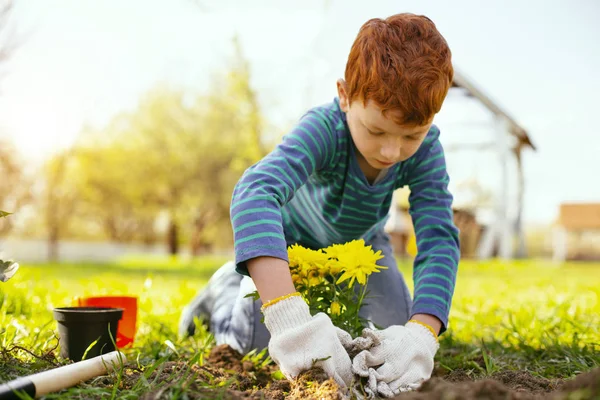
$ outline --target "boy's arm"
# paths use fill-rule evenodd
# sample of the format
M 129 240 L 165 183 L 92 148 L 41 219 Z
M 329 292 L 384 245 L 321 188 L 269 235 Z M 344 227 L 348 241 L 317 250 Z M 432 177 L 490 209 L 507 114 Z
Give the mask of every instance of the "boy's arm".
M 287 246 L 284 234 L 281 208 L 292 199 L 295 193 L 307 180 L 312 173 L 330 164 L 335 147 L 335 132 L 321 110 L 315 110 L 305 115 L 295 127 L 270 154 L 246 171 L 234 189 L 231 206 L 231 220 L 234 233 L 234 241 L 237 272 L 251 276 L 256 285 L 261 298 L 264 302 L 295 291 L 288 266 Z
M 404 325 L 394 325 L 379 331 L 366 328 L 362 335 L 378 344 L 356 355 L 353 360 L 353 371 L 360 376 L 369 378 L 371 388 L 375 385 L 378 392 L 392 398 L 398 391 L 409 389 L 417 389 L 423 381 L 430 378 L 434 367 L 434 358 L 439 348 L 438 334 L 446 330 L 450 306 L 453 295 L 459 255 L 458 232 L 453 222 L 452 207 L 452 197 L 448 190 L 448 178 L 443 150 L 438 138 L 439 134 L 437 127 L 433 127 L 417 152 L 408 162 L 408 178 L 401 183 L 407 183 L 411 191 L 409 198 L 409 208 L 416 234 L 418 251 L 414 264 L 414 273 L 415 291 L 411 320 Z
M 412 218 L 417 240 L 418 253 L 415 259 L 413 276 L 414 280 L 414 293 L 413 318 L 432 326 L 437 332 L 442 333 L 447 329 L 448 316 L 454 291 L 457 269 L 460 255 L 458 231 L 453 222 L 452 202 L 453 198 L 448 189 L 449 177 L 447 172 L 443 148 L 439 140 L 439 131 L 434 127 L 435 131 L 425 139 L 421 151 L 417 153 L 408 183 L 411 192 L 409 199 L 410 206 L 409 211 Z
M 247 267 L 250 275 L 255 285 L 263 303 L 296 291 L 292 280 L 287 261 L 278 258 L 268 257 L 258 257 L 247 261 Z
M 265 325 L 270 334 L 269 345 L 269 354 L 287 378 L 293 378 L 317 364 L 343 388 L 352 383 L 351 361 L 342 343 L 343 338 L 350 335 L 334 326 L 330 318 L 321 312 L 312 317 L 307 303 L 295 291 L 288 265 L 287 246 L 284 234 L 281 207 L 287 203 L 313 172 L 329 165 L 335 147 L 334 132 L 318 110 L 304 117 L 299 124 L 274 151 L 246 172 L 234 190 L 231 208 L 231 216 L 234 233 L 237 270 L 252 277 L 263 303 L 262 309 Z

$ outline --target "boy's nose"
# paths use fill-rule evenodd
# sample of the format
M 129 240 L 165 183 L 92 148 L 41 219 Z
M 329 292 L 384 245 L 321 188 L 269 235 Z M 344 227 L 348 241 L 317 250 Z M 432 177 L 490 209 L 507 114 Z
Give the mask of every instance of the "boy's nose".
M 386 146 L 381 147 L 381 156 L 385 159 L 381 161 L 394 162 L 395 162 L 400 158 L 401 148 L 396 142 L 395 144 L 391 144 Z

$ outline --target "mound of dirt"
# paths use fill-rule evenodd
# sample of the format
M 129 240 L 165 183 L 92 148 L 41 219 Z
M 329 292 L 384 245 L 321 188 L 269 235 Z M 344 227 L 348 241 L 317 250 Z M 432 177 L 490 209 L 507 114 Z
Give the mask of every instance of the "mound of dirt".
M 584 400 L 600 399 L 600 369 L 597 369 L 584 373 L 569 381 L 552 380 L 536 377 L 525 371 L 503 371 L 495 374 L 489 378 L 475 381 L 462 371 L 455 371 L 443 378 L 434 377 L 427 381 L 416 391 L 399 395 L 395 399 L 406 400 L 420 400 L 424 399 L 439 400 L 452 400 L 456 399 L 473 400 L 536 400 L 540 399 L 551 400 L 575 399 Z
M 222 345 L 214 347 L 202 366 L 189 366 L 182 362 L 165 363 L 147 378 L 149 382 L 165 382 L 160 390 L 156 390 L 143 396 L 143 400 L 171 399 L 183 384 L 188 399 L 205 399 L 210 398 L 233 399 L 297 400 L 302 399 L 311 399 L 336 400 L 341 399 L 336 383 L 320 369 L 314 369 L 303 374 L 293 382 L 273 379 L 272 374 L 278 369 L 274 364 L 260 369 L 252 362 L 243 360 L 243 356 L 228 346 Z M 528 400 L 532 399 L 557 400 L 575 399 L 582 400 L 600 399 L 600 369 L 596 369 L 568 381 L 552 380 L 536 377 L 525 371 L 505 371 L 499 372 L 486 379 L 475 380 L 465 371 L 456 370 L 442 377 L 435 376 L 426 382 L 415 392 L 403 393 L 395 398 L 402 400 L 426 399 L 439 400 L 478 400 L 482 399 L 495 400 Z M 125 386 L 132 385 L 139 379 L 139 373 L 130 373 L 125 378 Z
M 214 347 L 207 359 L 207 366 L 221 370 L 235 371 L 240 377 L 240 383 L 245 381 L 246 385 L 238 384 L 237 389 L 245 392 L 235 394 L 248 396 L 243 398 L 274 400 L 329 399 L 338 399 L 338 387 L 333 379 L 329 378 L 323 370 L 317 368 L 300 375 L 297 380 L 290 382 L 286 380 L 273 380 L 270 375 L 279 369 L 274 365 L 262 370 L 256 370 L 255 365 L 249 361 L 243 361 L 240 354 L 227 345 L 222 345 Z
M 242 355 L 227 345 L 223 345 L 214 347 L 203 365 L 190 367 L 184 363 L 178 362 L 164 363 L 159 370 L 153 372 L 146 380 L 167 383 L 160 389 L 146 394 L 140 399 L 145 400 L 154 400 L 171 399 L 181 386 L 185 386 L 187 399 L 204 399 L 215 398 L 231 400 L 246 399 L 256 400 L 260 399 L 269 400 L 332 399 L 340 398 L 337 385 L 321 369 L 314 369 L 303 374 L 294 382 L 273 379 L 272 374 L 279 369 L 274 365 L 258 369 L 254 363 L 243 359 Z M 126 375 L 125 381 L 127 386 L 132 386 L 139 377 L 139 372 Z M 216 390 L 214 386 L 223 386 Z
M 600 368 L 597 368 L 589 372 L 581 374 L 571 380 L 564 382 L 557 393 L 555 393 L 551 400 L 568 399 L 600 399 Z
M 493 379 L 498 381 L 515 391 L 520 392 L 527 392 L 532 394 L 550 392 L 556 390 L 560 383 L 559 381 L 536 377 L 525 371 L 502 371 L 492 375 Z

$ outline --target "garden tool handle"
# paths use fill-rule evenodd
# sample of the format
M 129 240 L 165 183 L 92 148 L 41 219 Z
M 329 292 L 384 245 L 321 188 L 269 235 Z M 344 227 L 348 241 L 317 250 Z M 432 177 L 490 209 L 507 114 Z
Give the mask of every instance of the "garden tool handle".
M 99 376 L 103 375 L 110 371 L 115 370 L 121 365 L 126 362 L 125 356 L 117 350 L 109 353 L 92 358 L 38 373 L 11 381 L 4 384 L 0 385 L 0 400 L 4 400 L 21 399 L 14 391 L 22 391 L 35 398 L 73 386 L 83 381 Z

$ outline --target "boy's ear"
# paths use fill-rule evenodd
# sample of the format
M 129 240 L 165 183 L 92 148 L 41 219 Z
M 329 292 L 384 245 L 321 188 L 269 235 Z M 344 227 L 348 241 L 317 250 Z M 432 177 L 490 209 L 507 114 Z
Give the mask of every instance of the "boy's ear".
M 338 79 L 337 81 L 337 85 L 338 95 L 340 102 L 340 107 L 343 112 L 347 113 L 349 109 L 349 101 L 347 93 L 347 86 L 346 82 L 342 79 Z

